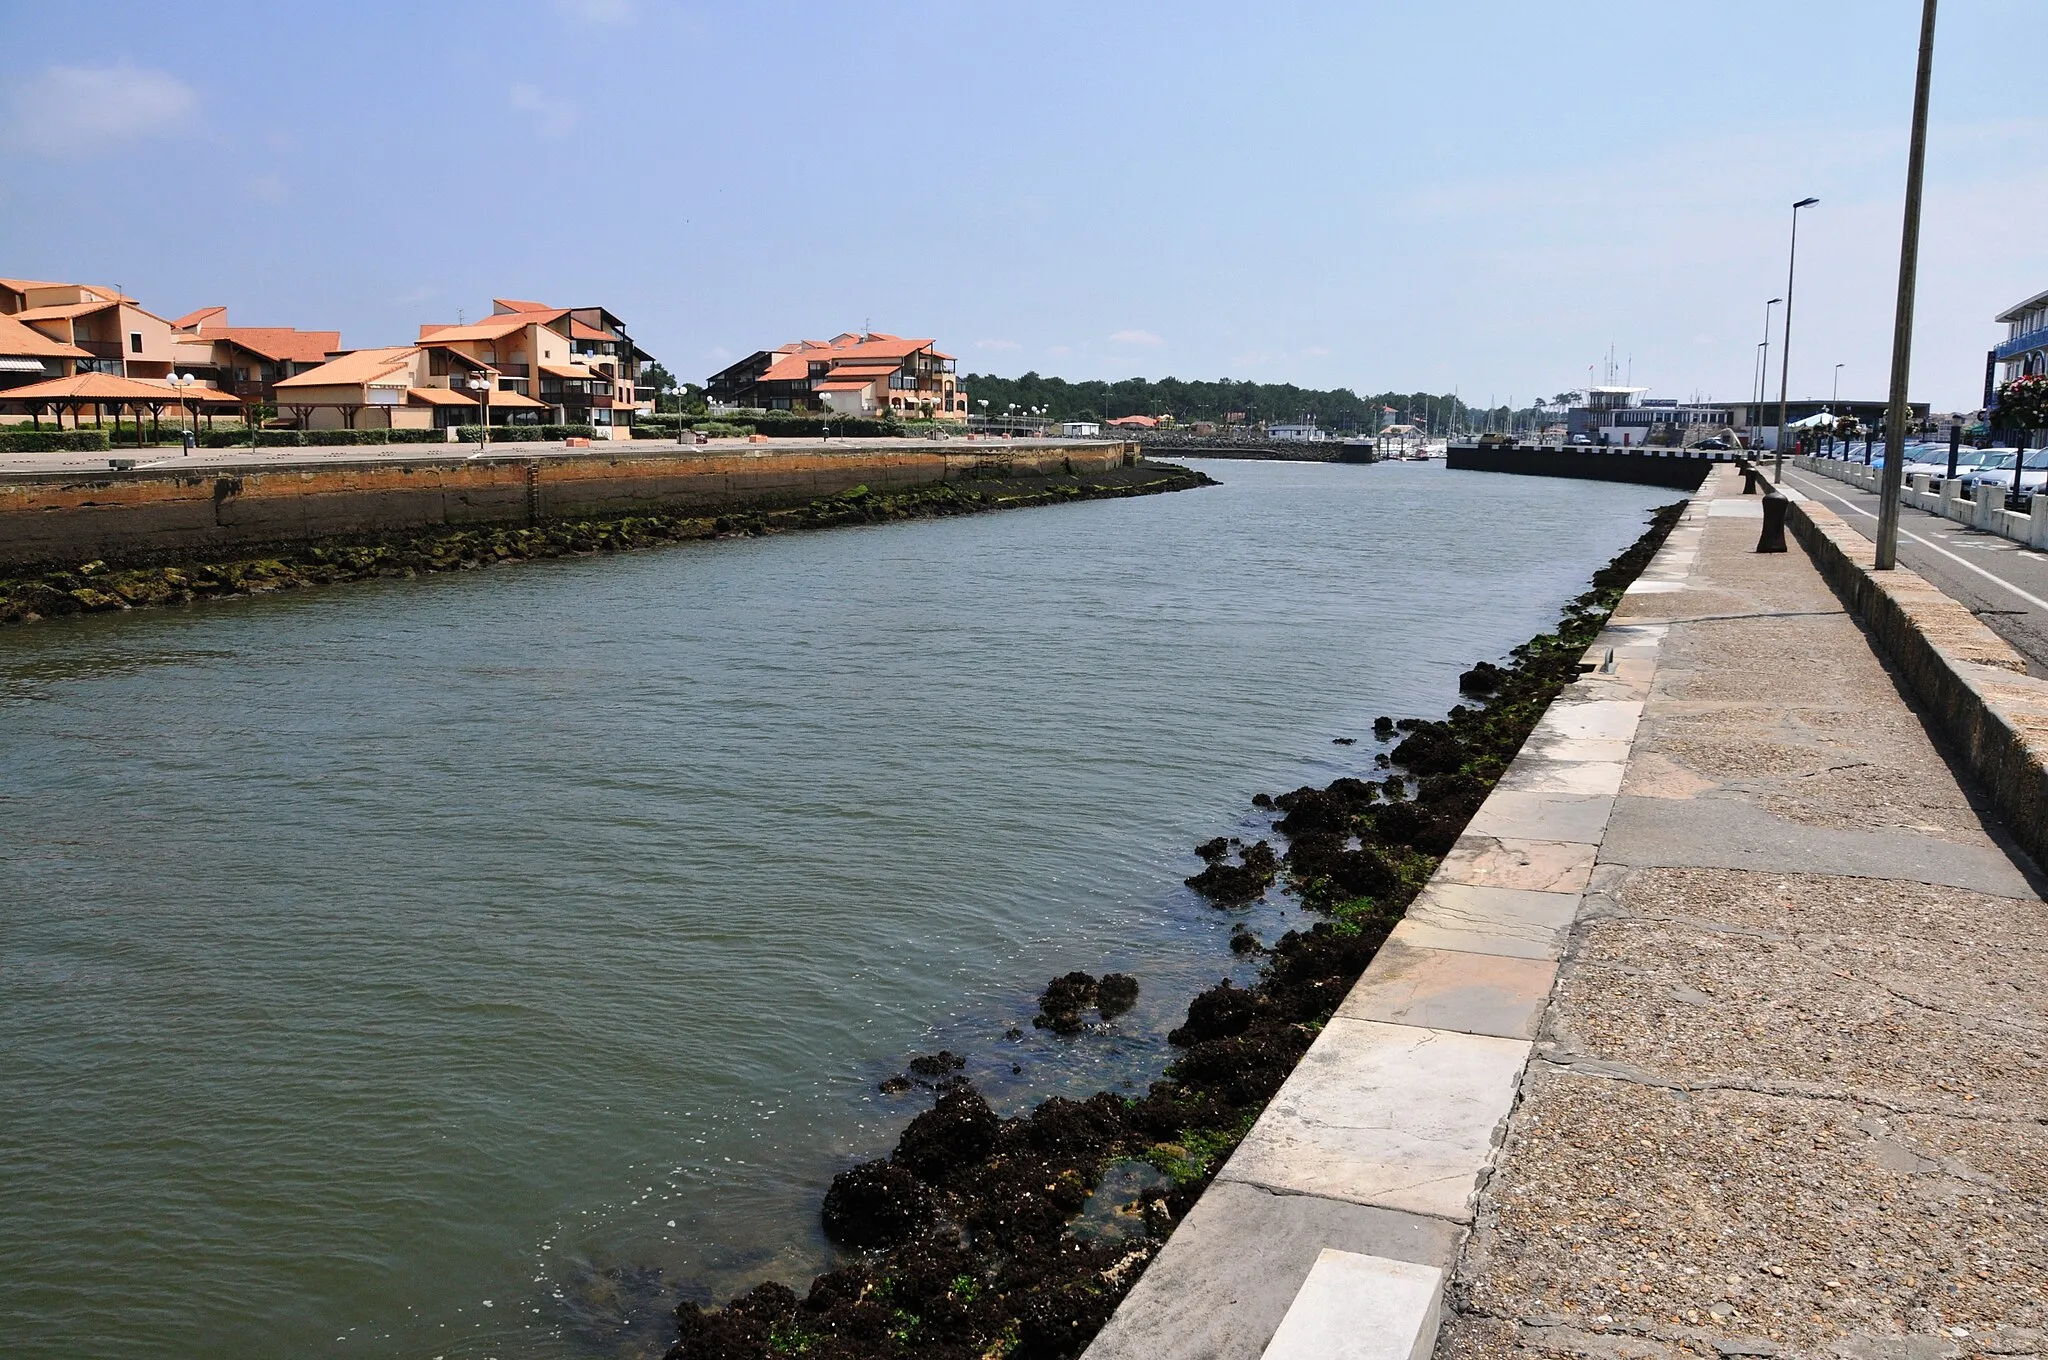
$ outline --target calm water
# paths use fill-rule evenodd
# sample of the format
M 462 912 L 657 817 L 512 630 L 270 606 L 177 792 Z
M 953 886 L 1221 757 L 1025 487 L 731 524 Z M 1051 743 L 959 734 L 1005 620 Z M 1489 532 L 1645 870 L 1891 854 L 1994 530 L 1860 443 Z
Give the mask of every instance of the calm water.
M 13 1356 L 571 1356 L 637 1353 L 616 1318 L 653 1298 L 654 1268 L 706 1290 L 818 1269 L 817 1201 L 834 1170 L 885 1149 L 919 1100 L 874 1092 L 910 1055 L 948 1044 L 1005 1100 L 1149 1076 L 1160 1026 L 1227 965 L 1228 917 L 1190 900 L 1191 844 L 1240 825 L 1250 796 L 1370 763 L 1374 715 L 1442 713 L 1460 669 L 1536 632 L 1670 492 L 1391 466 L 1208 464 L 1223 487 L 1156 498 L 636 553 L 10 630 L 0 640 L 0 1318 Z M 1142 978 L 1144 1003 L 1113 1035 L 1005 1038 L 1052 974 L 1121 966 Z

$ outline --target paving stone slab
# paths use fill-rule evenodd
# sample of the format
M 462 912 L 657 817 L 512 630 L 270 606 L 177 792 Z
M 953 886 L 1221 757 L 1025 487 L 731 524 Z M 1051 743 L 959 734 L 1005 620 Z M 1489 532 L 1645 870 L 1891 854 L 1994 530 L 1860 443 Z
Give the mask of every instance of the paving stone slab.
M 1258 1360 L 1323 1250 L 1330 1248 L 1447 1270 L 1463 1237 L 1463 1228 L 1444 1220 L 1309 1196 L 1276 1193 L 1252 1186 L 1218 1181 L 1208 1188 L 1087 1351 L 1087 1360 Z
M 1560 738 L 1585 738 L 1630 741 L 1633 737 L 1644 706 L 1641 701 L 1607 701 L 1552 706 L 1536 726 L 1539 733 Z
M 1624 795 L 1617 799 L 1600 854 L 1602 861 L 1637 866 L 1693 866 L 1769 872 L 1773 870 L 1907 880 L 1965 888 L 2007 897 L 2034 897 L 2025 875 L 1992 841 L 1970 844 L 1897 830 L 1875 831 L 1795 825 L 1749 803 L 1731 798 L 1670 799 Z
M 1424 1360 L 1435 1347 L 1444 1274 L 1433 1267 L 1327 1248 L 1321 1252 L 1265 1352 L 1263 1360 Z
M 1438 878 L 1422 891 L 1390 937 L 1410 945 L 1530 959 L 1556 959 L 1562 956 L 1565 940 L 1578 914 L 1582 898 L 1576 894 L 1450 883 Z
M 1461 836 L 1440 864 L 1435 881 L 1481 886 L 1524 889 L 1552 893 L 1582 893 L 1588 883 L 1596 851 L 1588 844 L 1483 835 L 1468 832 Z
M 1612 797 L 1620 792 L 1626 767 L 1623 762 L 1563 762 L 1526 754 L 1516 759 L 1497 786 L 1497 790 L 1560 793 Z
M 1337 1011 L 1337 1017 L 1532 1040 L 1556 974 L 1555 961 L 1421 947 L 1390 936 Z
M 1615 802 L 1612 796 L 1530 791 L 1497 787 L 1467 825 L 1473 834 L 1598 845 Z
M 1515 1090 L 1531 1047 L 1527 1041 L 1336 1018 L 1328 1024 L 1223 1169 L 1220 1179 L 1469 1222 L 1479 1178 L 1491 1161 L 1497 1132 L 1512 1108 Z

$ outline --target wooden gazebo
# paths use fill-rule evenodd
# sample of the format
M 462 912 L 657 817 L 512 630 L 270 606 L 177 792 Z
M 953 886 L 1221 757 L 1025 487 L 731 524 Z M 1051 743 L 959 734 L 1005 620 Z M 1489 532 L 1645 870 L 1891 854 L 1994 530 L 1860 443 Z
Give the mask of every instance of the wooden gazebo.
M 80 412 L 89 406 L 95 413 L 95 423 L 102 422 L 109 407 L 115 412 L 116 429 L 120 428 L 120 412 L 134 411 L 139 431 L 143 411 L 148 411 L 152 425 L 160 430 L 161 412 L 167 407 L 177 406 L 193 411 L 195 426 L 198 413 L 243 407 L 242 399 L 230 393 L 196 386 L 178 389 L 167 382 L 126 378 L 110 374 L 84 373 L 0 391 L 0 407 L 23 411 L 40 427 L 40 416 L 46 409 L 54 413 L 58 428 L 63 428 L 63 413 L 70 410 L 74 427 L 82 424 Z

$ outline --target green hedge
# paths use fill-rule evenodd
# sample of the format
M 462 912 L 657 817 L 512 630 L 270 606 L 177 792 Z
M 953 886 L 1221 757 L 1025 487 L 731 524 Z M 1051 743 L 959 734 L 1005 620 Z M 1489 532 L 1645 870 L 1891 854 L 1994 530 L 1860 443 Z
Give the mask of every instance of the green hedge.
M 277 429 L 257 431 L 255 447 L 322 447 L 400 444 L 440 444 L 448 442 L 446 431 L 439 429 L 406 429 L 310 430 Z M 230 431 L 201 431 L 199 439 L 200 446 L 213 449 L 250 446 L 250 434 L 246 429 Z
M 0 452 L 107 451 L 111 446 L 109 431 L 101 429 L 71 430 L 41 430 L 31 429 L 0 431 Z
M 593 427 L 587 424 L 536 425 L 494 425 L 489 428 L 492 442 L 558 441 L 573 437 L 593 438 Z M 473 443 L 478 442 L 481 426 L 465 425 L 458 428 L 458 437 L 462 442 Z
M 714 426 L 727 431 L 759 432 L 774 437 L 821 437 L 828 432 L 835 436 L 885 436 L 901 434 L 901 428 L 896 421 L 865 417 L 833 417 L 829 420 L 807 413 L 767 411 L 748 414 L 742 422 L 699 416 L 686 416 L 681 423 L 703 432 Z M 635 438 L 675 438 L 678 433 L 678 420 L 673 414 L 637 417 L 633 430 Z

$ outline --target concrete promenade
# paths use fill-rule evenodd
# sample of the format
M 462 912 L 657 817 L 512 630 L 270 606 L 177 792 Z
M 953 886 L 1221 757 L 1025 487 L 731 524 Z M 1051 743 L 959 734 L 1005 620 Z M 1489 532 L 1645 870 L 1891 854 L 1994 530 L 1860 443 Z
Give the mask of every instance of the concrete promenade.
M 1675 589 L 1630 595 L 1615 620 L 1664 630 L 1641 722 L 1500 1158 L 1453 1281 L 1439 1354 L 1940 1356 L 2039 1354 L 2048 1328 L 2048 924 L 2035 872 L 1986 813 L 1805 554 L 1755 555 L 1758 501 L 1731 495 L 1731 473 L 1709 481 L 1698 559 Z
M 1091 1360 L 1497 1357 L 1825 1356 L 1864 1360 L 2042 1354 L 2048 1335 L 2048 915 L 2037 876 L 1804 551 L 1756 555 L 1761 505 L 1719 468 L 1587 657 L 1594 668 L 1560 698 L 1339 1013 L 1090 1351 Z M 1961 628 L 2004 646 L 1957 610 Z

